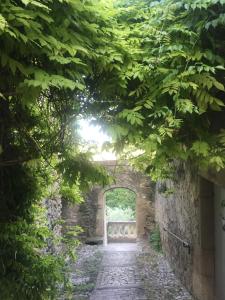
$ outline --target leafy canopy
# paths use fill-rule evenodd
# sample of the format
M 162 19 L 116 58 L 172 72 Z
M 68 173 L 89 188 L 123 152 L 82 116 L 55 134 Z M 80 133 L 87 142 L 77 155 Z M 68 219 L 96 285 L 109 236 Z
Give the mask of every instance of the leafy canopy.
M 95 110 L 113 135 L 115 140 L 115 148 L 119 151 L 127 148 L 127 158 L 142 170 L 148 171 L 154 179 L 170 176 L 170 165 L 174 159 L 190 160 L 202 168 L 214 167 L 218 170 L 223 169 L 225 164 L 224 123 L 224 99 L 225 92 L 224 83 L 224 47 L 225 39 L 224 14 L 225 4 L 223 0 L 183 1 L 170 0 L 160 1 L 144 1 L 118 1 L 117 21 L 119 30 L 118 41 L 123 47 L 121 63 L 117 63 L 118 72 L 106 72 L 97 86 L 98 75 L 91 81 L 93 90 L 89 96 L 98 99 L 99 103 L 93 101 L 89 106 L 90 110 Z

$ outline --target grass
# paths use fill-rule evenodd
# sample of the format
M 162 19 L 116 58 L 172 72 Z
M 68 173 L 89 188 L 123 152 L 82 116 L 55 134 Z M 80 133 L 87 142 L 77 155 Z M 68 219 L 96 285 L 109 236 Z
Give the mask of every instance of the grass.
M 154 250 L 161 253 L 162 251 L 161 237 L 160 234 L 159 226 L 156 226 L 155 228 L 150 235 L 150 239 L 149 240 L 151 245 Z

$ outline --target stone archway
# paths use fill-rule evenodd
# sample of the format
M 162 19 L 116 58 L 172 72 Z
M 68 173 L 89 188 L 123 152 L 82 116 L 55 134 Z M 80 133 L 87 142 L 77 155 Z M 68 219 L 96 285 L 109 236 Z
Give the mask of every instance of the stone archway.
M 143 237 L 148 229 L 149 225 L 151 226 L 154 221 L 154 212 L 152 204 L 154 204 L 150 200 L 150 188 L 145 186 L 145 188 L 139 184 L 140 176 L 138 181 L 136 181 L 135 186 L 129 184 L 123 183 L 119 183 L 120 179 L 120 176 L 125 174 L 121 172 L 120 173 L 117 179 L 118 183 L 108 186 L 100 191 L 98 195 L 98 208 L 96 216 L 96 236 L 105 238 L 106 233 L 105 220 L 105 193 L 109 190 L 116 188 L 124 188 L 128 189 L 132 191 L 136 194 L 136 219 L 137 237 Z M 134 175 L 132 171 L 129 171 L 129 173 L 126 172 L 126 174 L 129 178 L 132 175 Z
M 122 184 L 113 184 L 106 187 L 102 189 L 103 190 L 99 193 L 98 200 L 98 207 L 100 207 L 103 209 L 99 209 L 97 213 L 96 220 L 99 220 L 96 224 L 96 235 L 101 237 L 102 235 L 105 246 L 107 243 L 107 233 L 106 214 L 106 201 L 105 197 L 107 192 L 114 189 L 121 188 L 127 189 L 131 191 L 135 194 L 136 210 L 136 223 L 136 230 L 138 231 L 137 213 L 139 210 L 137 199 L 138 197 L 138 192 L 135 187 L 132 187 L 129 183 L 128 185 L 124 184 L 120 183 Z
M 104 218 L 105 214 L 105 206 L 104 195 L 106 191 L 115 188 L 128 188 L 136 194 L 136 211 L 137 233 L 138 238 L 145 236 L 154 226 L 154 186 L 149 177 L 139 172 L 134 171 L 127 163 L 119 163 L 116 161 L 102 161 L 100 162 L 115 179 L 114 184 L 104 187 L 96 186 L 92 188 L 92 190 L 87 193 L 84 203 L 79 206 L 68 206 L 63 203 L 63 217 L 67 225 L 79 224 L 84 230 L 84 238 L 95 239 L 99 241 L 103 241 L 105 232 Z
M 115 188 L 124 188 L 128 189 L 132 191 L 136 194 L 136 211 L 137 233 L 137 237 L 143 237 L 146 233 L 146 231 L 150 231 L 154 223 L 154 205 L 153 201 L 154 197 L 154 187 L 149 177 L 140 173 L 135 171 L 125 163 L 119 163 L 116 161 L 104 161 L 100 163 L 103 164 L 111 175 L 113 175 L 115 179 L 115 183 L 109 186 L 103 188 L 97 187 L 94 188 L 89 195 L 89 202 L 96 203 L 97 205 L 94 228 L 96 229 L 92 233 L 92 235 L 100 238 L 104 238 L 105 232 L 105 195 L 106 191 Z

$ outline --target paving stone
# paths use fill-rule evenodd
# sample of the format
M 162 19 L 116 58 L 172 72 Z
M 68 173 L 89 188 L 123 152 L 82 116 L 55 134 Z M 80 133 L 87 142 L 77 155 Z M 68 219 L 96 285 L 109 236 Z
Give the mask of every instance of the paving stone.
M 137 287 L 141 284 L 141 280 L 138 274 L 137 268 L 134 266 L 118 266 L 116 267 L 103 267 L 99 273 L 97 281 L 97 288 L 99 289 L 115 287 L 119 288 L 122 287 Z
M 148 300 L 145 296 L 142 281 L 137 267 L 136 250 L 137 250 L 136 245 L 132 244 L 121 244 L 115 245 L 110 245 L 105 248 L 104 254 L 100 270 L 97 280 L 96 287 L 93 293 L 90 298 L 92 300 L 99 300 L 103 299 L 112 300 Z
M 118 266 L 135 265 L 136 263 L 136 254 L 135 252 L 119 251 L 118 252 L 114 252 L 106 253 L 105 254 L 102 261 L 102 265 L 105 266 Z
M 100 290 L 96 290 L 91 297 L 90 300 L 134 300 L 148 300 L 144 294 L 144 290 L 140 288 L 130 288 L 128 289 L 116 289 Z
M 112 243 L 108 244 L 108 245 L 104 247 L 104 251 L 107 252 L 136 252 L 138 248 L 138 244 L 136 243 Z

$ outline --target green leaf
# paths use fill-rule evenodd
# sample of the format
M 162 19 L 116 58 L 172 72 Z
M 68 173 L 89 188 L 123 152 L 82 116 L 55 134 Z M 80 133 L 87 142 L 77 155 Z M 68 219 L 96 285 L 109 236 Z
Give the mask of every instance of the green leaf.
M 213 156 L 210 160 L 209 162 L 213 165 L 214 165 L 216 169 L 218 172 L 222 169 L 224 169 L 225 165 L 223 158 L 219 156 Z
M 5 31 L 6 27 L 7 29 L 8 24 L 7 20 L 4 18 L 2 14 L 0 14 L 0 31 Z
M 195 141 L 192 145 L 191 150 L 198 156 L 200 156 L 207 157 L 209 153 L 210 147 L 208 143 L 203 141 Z

